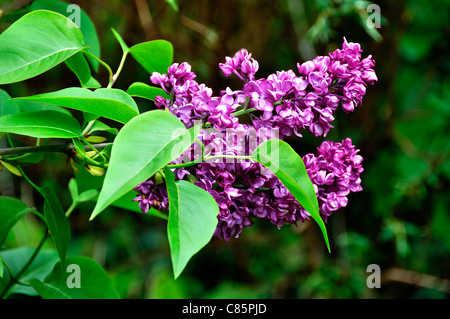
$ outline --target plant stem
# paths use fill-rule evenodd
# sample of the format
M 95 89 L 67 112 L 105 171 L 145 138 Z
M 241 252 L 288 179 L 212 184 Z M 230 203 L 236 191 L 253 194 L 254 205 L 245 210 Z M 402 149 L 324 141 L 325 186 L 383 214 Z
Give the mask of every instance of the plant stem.
M 78 202 L 77 201 L 73 201 L 71 205 L 69 207 L 65 213 L 66 217 L 68 218 L 71 214 L 78 204 Z
M 83 131 L 81 135 L 83 136 L 89 133 L 90 130 L 94 124 L 96 120 L 93 120 L 89 122 Z
M 32 182 L 30 178 L 26 175 L 21 166 L 17 166 L 17 168 L 28 183 L 35 189 L 39 192 L 40 192 L 40 187 L 36 185 L 36 184 Z
M 92 160 L 96 160 L 94 159 L 98 156 L 100 156 L 102 159 L 102 164 L 106 164 L 107 160 L 103 154 L 96 149 L 94 145 L 90 144 L 84 137 L 81 137 L 82 139 L 87 145 L 88 146 L 97 153 L 95 156 L 95 158 L 92 158 Z
M 237 159 L 248 160 L 252 160 L 251 156 L 244 156 L 226 155 L 211 155 L 213 156 L 204 157 L 204 161 L 208 161 L 209 160 L 222 158 Z
M 123 53 L 122 58 L 120 62 L 119 66 L 116 72 L 111 78 L 110 82 L 108 84 L 107 88 L 111 88 L 114 84 L 116 81 L 122 70 L 127 56 L 129 52 L 129 50 L 125 50 Z
M 49 236 L 48 229 L 47 229 L 43 237 L 27 262 L 18 273 L 15 277 L 8 266 L 8 272 L 9 270 L 11 276 L 10 280 L 4 289 L 1 295 L 0 294 L 0 299 L 4 298 L 7 293 L 15 283 L 17 283 L 20 278 L 25 272 L 29 267 L 35 259 L 41 249 L 47 238 Z
M 168 168 L 177 168 L 188 167 L 201 163 L 202 161 L 195 160 L 197 161 L 193 161 L 185 163 L 177 164 L 167 165 Z
M 55 144 L 53 145 L 32 146 L 16 147 L 8 148 L 4 149 L 0 149 L 0 155 L 13 155 L 11 154 L 17 155 L 30 153 L 45 152 L 59 152 L 66 153 L 74 149 L 74 146 L 71 144 Z M 113 143 L 100 143 L 91 145 L 98 150 L 103 149 L 112 144 Z M 89 151 L 92 148 L 88 145 L 85 145 L 85 150 Z
M 243 109 L 233 112 L 231 115 L 236 117 L 241 115 L 248 114 L 256 110 L 255 108 L 243 108 Z
M 111 67 L 106 63 L 90 52 L 88 51 L 83 50 L 84 53 L 87 54 L 96 60 L 106 68 L 108 72 L 110 80 L 110 82 L 113 77 L 113 73 Z

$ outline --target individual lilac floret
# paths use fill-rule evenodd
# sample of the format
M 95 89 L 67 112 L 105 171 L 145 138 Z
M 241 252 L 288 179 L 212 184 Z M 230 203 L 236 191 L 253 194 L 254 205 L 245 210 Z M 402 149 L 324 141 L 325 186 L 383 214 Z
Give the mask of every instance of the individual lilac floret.
M 241 49 L 235 54 L 233 58 L 227 57 L 225 59 L 225 63 L 220 63 L 219 68 L 221 69 L 225 76 L 229 76 L 233 74 L 237 75 L 240 79 L 246 82 L 254 80 L 254 76 L 259 68 L 259 64 L 256 60 L 251 57 L 252 55 L 245 49 Z

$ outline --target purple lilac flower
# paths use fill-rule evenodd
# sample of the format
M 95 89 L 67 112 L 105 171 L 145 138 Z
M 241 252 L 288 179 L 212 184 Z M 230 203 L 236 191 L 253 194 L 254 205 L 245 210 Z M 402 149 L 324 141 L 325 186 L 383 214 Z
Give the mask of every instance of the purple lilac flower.
M 313 184 L 317 186 L 317 194 L 319 202 L 320 212 L 325 222 L 328 216 L 334 211 L 346 206 L 348 201 L 347 195 L 351 192 L 358 192 L 362 190 L 360 175 L 363 171 L 362 162 L 363 158 L 357 153 L 359 152 L 352 143 L 351 139 L 347 138 L 340 143 L 325 141 L 317 148 L 317 156 L 313 154 L 306 154 L 303 158 L 308 174 Z
M 195 81 L 196 76 L 188 63 L 174 64 L 168 68 L 167 74 L 152 73 L 151 82 L 162 87 L 171 98 L 156 97 L 155 104 L 158 108 L 166 108 L 183 122 L 187 128 L 192 127 L 197 120 L 205 124 L 199 135 L 199 139 L 204 145 L 205 156 L 218 155 L 250 155 L 260 143 L 269 138 L 284 138 L 293 134 L 301 136 L 301 131 L 307 129 L 316 136 L 326 136 L 334 119 L 334 113 L 341 105 L 344 112 L 350 112 L 360 105 L 368 85 L 373 85 L 377 78 L 373 68 L 375 63 L 370 56 L 361 60 L 361 49 L 359 44 L 349 42 L 344 38 L 342 49 L 338 49 L 326 56 L 319 56 L 312 60 L 297 65 L 298 75 L 292 70 L 275 72 L 266 78 L 256 79 L 255 75 L 259 67 L 258 63 L 247 50 L 241 49 L 232 57 L 227 57 L 219 66 L 225 76 L 235 75 L 243 81 L 242 89 L 233 91 L 229 87 L 215 96 L 210 88 Z M 214 235 L 225 240 L 239 236 L 243 229 L 252 225 L 255 218 L 266 219 L 278 228 L 286 224 L 295 224 L 309 219 L 310 215 L 278 179 L 266 168 L 257 162 L 216 159 L 173 170 L 177 180 L 188 179 L 211 194 L 219 206 L 218 224 Z M 361 191 L 362 158 L 349 138 L 339 143 L 324 141 L 317 149 L 317 154 L 306 154 L 303 160 L 318 197 L 320 214 L 325 221 L 335 211 L 347 205 L 349 193 Z M 157 209 L 168 209 L 168 200 L 165 183 L 159 184 L 152 178 L 135 187 L 138 195 L 135 199 L 145 214 L 151 206 Z M 203 148 L 195 142 L 189 149 L 171 164 L 178 164 L 199 159 Z M 243 111 L 252 112 L 252 123 L 242 124 L 235 114 Z

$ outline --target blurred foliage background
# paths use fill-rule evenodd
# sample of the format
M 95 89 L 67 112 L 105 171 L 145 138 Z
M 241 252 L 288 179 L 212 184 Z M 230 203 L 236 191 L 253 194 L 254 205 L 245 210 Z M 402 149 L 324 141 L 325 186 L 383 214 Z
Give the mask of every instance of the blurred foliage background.
M 115 69 L 121 59 L 121 50 L 109 29 L 115 28 L 130 45 L 158 38 L 169 40 L 174 46 L 174 62 L 189 62 L 198 76 L 197 81 L 205 83 L 217 93 L 228 86 L 237 89 L 241 83 L 221 74 L 217 64 L 241 48 L 247 48 L 260 63 L 259 77 L 263 77 L 280 70 L 296 69 L 296 64 L 330 52 L 342 45 L 343 37 L 352 42 L 359 42 L 364 50 L 363 57 L 372 54 L 376 62 L 375 68 L 379 81 L 367 90 L 362 106 L 350 115 L 339 111 L 327 139 L 338 141 L 350 136 L 364 158 L 363 191 L 350 195 L 349 205 L 329 218 L 327 224 L 332 246 L 332 254 L 327 252 L 318 228 L 311 222 L 278 230 L 267 222 L 257 221 L 254 227 L 244 230 L 240 237 L 226 242 L 215 239 L 191 260 L 180 278 L 173 280 L 165 221 L 113 207 L 109 208 L 92 222 L 87 221 L 94 204 L 84 202 L 70 217 L 73 233 L 71 253 L 92 257 L 105 266 L 122 298 L 448 298 L 450 294 L 450 198 L 449 194 L 450 178 L 450 119 L 449 0 L 378 1 L 381 15 L 381 27 L 376 29 L 369 28 L 367 7 L 373 2 L 348 0 L 281 0 L 173 1 L 151 0 L 82 0 L 74 1 L 94 20 L 101 43 L 101 57 Z M 47 154 L 43 162 L 25 168 L 36 182 L 54 187 L 67 207 L 71 204 L 67 183 L 74 174 L 64 155 Z M 12 96 L 31 95 L 79 85 L 76 78 L 63 64 L 43 75 L 5 88 Z M 35 216 L 30 215 L 20 221 L 8 238 L 6 246 L 36 245 L 43 230 Z M 38 205 L 39 198 L 25 182 L 4 170 L 0 175 L 1 194 L 20 198 L 30 205 Z M 149 75 L 129 58 L 115 86 L 125 89 L 134 81 L 149 83 Z M 3 1 L 3 15 L 0 20 L 0 31 L 20 16 L 31 1 Z M 301 156 L 312 151 L 322 142 L 305 131 L 304 138 L 289 140 Z M 381 288 L 369 289 L 366 284 L 368 264 L 381 265 Z M 105 86 L 108 74 L 101 67 L 96 77 Z M 139 100 L 141 111 L 153 106 Z M 15 141 L 19 144 L 27 144 L 27 139 Z M 81 170 L 78 179 L 86 178 Z

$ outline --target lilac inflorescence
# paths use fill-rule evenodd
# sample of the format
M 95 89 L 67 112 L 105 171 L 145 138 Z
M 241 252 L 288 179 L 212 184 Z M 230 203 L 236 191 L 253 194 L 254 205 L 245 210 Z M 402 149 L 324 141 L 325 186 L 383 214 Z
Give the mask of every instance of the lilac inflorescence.
M 294 134 L 301 136 L 300 131 L 307 129 L 316 136 L 326 136 L 332 127 L 333 113 L 340 107 L 347 113 L 360 106 L 368 85 L 373 85 L 377 78 L 373 69 L 375 62 L 370 55 L 362 60 L 360 44 L 348 42 L 344 37 L 343 49 L 338 49 L 326 56 L 319 56 L 312 60 L 297 65 L 298 75 L 292 70 L 279 71 L 264 78 L 256 79 L 255 75 L 259 67 L 258 63 L 247 50 L 241 49 L 232 57 L 227 57 L 219 66 L 225 76 L 235 75 L 243 81 L 242 89 L 234 91 L 227 88 L 214 97 L 212 89 L 195 81 L 196 76 L 188 63 L 174 64 L 168 68 L 167 74 L 152 73 L 151 82 L 161 87 L 171 98 L 156 97 L 155 104 L 158 108 L 169 110 L 189 128 L 198 123 L 203 124 L 198 139 L 201 143 L 195 143 L 171 164 L 177 164 L 219 155 L 250 155 L 262 141 L 272 138 L 283 139 Z M 257 162 L 214 158 L 188 167 L 181 167 L 174 170 L 177 180 L 188 179 L 211 194 L 219 206 L 218 224 L 214 235 L 226 240 L 239 236 L 243 229 L 252 225 L 255 218 L 267 219 L 278 228 L 286 224 L 294 224 L 310 219 L 309 214 L 272 172 Z M 339 143 L 324 141 L 317 149 L 317 154 L 307 154 L 303 158 L 307 171 L 316 191 L 321 216 L 325 221 L 335 211 L 347 205 L 349 193 L 361 191 L 362 158 L 348 137 Z M 145 214 L 152 207 L 159 209 L 168 209 L 168 198 L 165 183 L 157 183 L 153 177 L 137 186 L 138 195 L 135 199 Z M 251 123 L 239 123 L 239 115 L 251 113 Z

